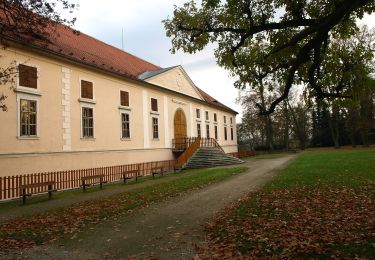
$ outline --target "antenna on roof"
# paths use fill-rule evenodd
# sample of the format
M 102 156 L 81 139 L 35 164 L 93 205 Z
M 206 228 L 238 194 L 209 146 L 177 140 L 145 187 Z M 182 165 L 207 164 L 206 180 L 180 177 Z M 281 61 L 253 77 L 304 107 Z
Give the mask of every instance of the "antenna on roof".
M 123 27 L 122 30 L 122 49 L 124 52 L 124 36 Z

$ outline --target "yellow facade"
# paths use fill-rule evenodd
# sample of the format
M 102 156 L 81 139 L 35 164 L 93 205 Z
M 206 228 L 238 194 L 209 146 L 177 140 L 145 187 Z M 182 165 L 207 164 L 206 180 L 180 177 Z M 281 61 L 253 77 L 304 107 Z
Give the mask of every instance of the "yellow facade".
M 206 124 L 210 129 L 210 137 L 214 137 L 214 126 L 218 127 L 218 142 L 227 153 L 237 151 L 235 113 L 212 105 L 203 100 L 182 68 L 178 67 L 143 81 L 130 79 L 66 60 L 29 50 L 9 47 L 1 50 L 0 66 L 5 67 L 14 62 L 38 68 L 38 86 L 36 90 L 18 86 L 17 77 L 14 85 L 1 86 L 1 90 L 6 96 L 7 112 L 0 112 L 0 176 L 52 171 L 98 167 L 174 159 L 171 147 L 174 136 L 174 115 L 177 109 L 182 109 L 187 117 L 187 136 L 197 136 L 197 123 L 201 124 L 202 137 L 206 137 Z M 20 137 L 20 112 L 19 103 L 21 99 L 28 99 L 37 101 L 37 137 Z M 82 107 L 93 108 L 94 138 L 82 138 Z M 93 82 L 93 99 L 90 103 L 81 98 L 81 79 Z M 121 139 L 121 113 L 128 113 L 130 120 L 130 138 Z M 120 107 L 120 90 L 129 92 L 129 107 Z M 152 124 L 152 117 L 158 118 L 159 135 L 158 139 L 153 139 Z M 150 98 L 156 98 L 158 103 L 158 113 L 151 112 Z M 196 108 L 201 110 L 201 118 L 196 118 Z M 227 141 L 224 137 L 224 127 L 227 127 Z M 205 120 L 205 111 L 209 112 L 209 120 Z M 217 122 L 214 122 L 214 113 L 217 113 Z M 234 135 L 231 141 L 231 127 Z M 227 122 L 223 124 L 225 115 Z

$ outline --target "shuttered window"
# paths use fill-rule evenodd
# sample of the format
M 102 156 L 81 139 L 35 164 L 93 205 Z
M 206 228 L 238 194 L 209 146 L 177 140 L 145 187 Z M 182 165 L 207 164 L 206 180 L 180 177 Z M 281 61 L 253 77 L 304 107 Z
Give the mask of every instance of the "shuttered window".
M 129 104 L 129 93 L 126 91 L 120 91 L 120 102 L 121 106 L 127 106 L 128 108 Z
M 151 98 L 151 109 L 152 111 L 156 111 L 157 113 L 158 109 L 158 104 L 157 99 L 153 98 Z
M 82 80 L 81 81 L 81 98 L 89 99 L 93 99 L 93 83 L 88 81 Z
M 19 80 L 19 86 L 37 89 L 37 68 L 21 64 L 18 66 Z

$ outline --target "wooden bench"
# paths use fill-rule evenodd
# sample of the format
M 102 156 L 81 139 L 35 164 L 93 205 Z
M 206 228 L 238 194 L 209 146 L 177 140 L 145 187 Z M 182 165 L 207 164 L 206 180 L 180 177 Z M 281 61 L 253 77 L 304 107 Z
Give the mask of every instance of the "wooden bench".
M 155 175 L 160 174 L 162 177 L 163 175 L 163 173 L 166 172 L 164 168 L 166 167 L 161 166 L 159 167 L 153 167 L 151 170 L 152 177 L 154 178 Z
M 53 189 L 53 185 L 55 185 L 55 183 L 54 181 L 50 181 L 48 182 L 44 182 L 29 184 L 21 185 L 20 188 L 21 193 L 20 197 L 22 197 L 23 204 L 27 203 L 26 202 L 26 197 L 35 194 L 48 193 L 49 199 L 51 199 L 52 193 L 58 191 L 55 189 Z M 42 191 L 37 191 L 33 192 L 29 190 L 33 188 L 42 188 Z M 47 190 L 44 189 L 47 188 Z
M 124 182 L 124 184 L 126 184 L 126 180 L 130 179 L 135 178 L 136 182 L 138 179 L 139 178 L 143 176 L 139 174 L 140 172 L 140 170 L 139 169 L 135 169 L 133 170 L 128 170 L 123 172 L 122 174 L 122 178 Z
M 87 186 L 89 186 L 100 183 L 100 189 L 102 189 L 104 183 L 107 183 L 107 181 L 103 181 L 104 177 L 104 175 L 92 175 L 94 176 L 90 176 L 82 177 L 81 179 L 82 183 L 83 191 L 85 191 Z M 97 180 L 97 182 L 91 183 L 87 183 L 85 182 L 89 180 Z

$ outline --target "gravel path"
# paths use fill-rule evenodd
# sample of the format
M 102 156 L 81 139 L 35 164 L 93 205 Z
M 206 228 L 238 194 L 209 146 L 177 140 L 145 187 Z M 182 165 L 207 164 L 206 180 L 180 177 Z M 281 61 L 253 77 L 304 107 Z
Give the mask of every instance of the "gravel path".
M 144 259 L 151 256 L 160 259 L 191 259 L 194 255 L 195 244 L 204 240 L 204 234 L 203 225 L 222 209 L 238 199 L 246 193 L 258 189 L 276 174 L 276 170 L 286 166 L 295 156 L 290 155 L 279 158 L 256 160 L 247 160 L 246 165 L 250 168 L 247 172 L 232 177 L 226 180 L 198 191 L 194 191 L 186 194 L 149 207 L 128 216 L 104 222 L 90 229 L 66 239 L 56 241 L 50 244 L 19 253 L 19 256 L 27 256 L 33 259 L 122 259 L 132 256 L 136 259 Z

